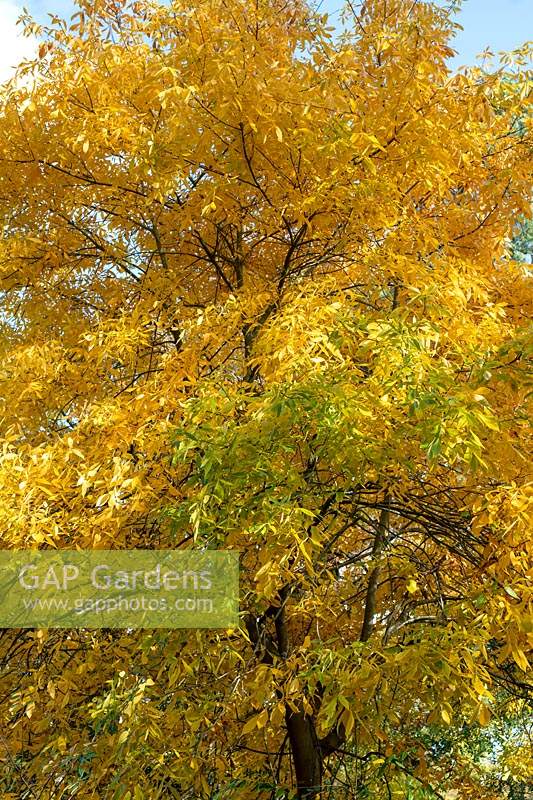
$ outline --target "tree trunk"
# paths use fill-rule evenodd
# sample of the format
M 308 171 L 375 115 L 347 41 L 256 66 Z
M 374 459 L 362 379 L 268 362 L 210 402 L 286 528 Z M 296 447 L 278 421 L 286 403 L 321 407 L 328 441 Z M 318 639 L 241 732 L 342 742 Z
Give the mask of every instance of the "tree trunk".
M 287 706 L 286 713 L 286 722 L 292 754 L 292 758 L 296 776 L 298 796 L 299 800 L 310 800 L 321 797 L 323 766 L 323 760 L 321 750 L 312 719 L 302 711 L 294 711 Z

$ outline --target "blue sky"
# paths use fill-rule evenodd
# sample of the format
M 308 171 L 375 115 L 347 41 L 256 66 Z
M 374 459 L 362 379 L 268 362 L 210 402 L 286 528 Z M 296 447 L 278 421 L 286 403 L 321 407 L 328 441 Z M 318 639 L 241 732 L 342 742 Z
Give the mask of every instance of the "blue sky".
M 464 0 L 463 8 L 458 16 L 458 20 L 464 29 L 455 39 L 454 46 L 458 54 L 451 64 L 455 67 L 474 63 L 476 55 L 489 46 L 494 52 L 516 48 L 527 39 L 533 39 L 533 0 Z M 15 21 L 24 5 L 38 21 L 45 21 L 47 12 L 55 13 L 61 16 L 70 16 L 74 9 L 70 0 L 0 0 L 0 80 L 5 79 L 13 65 L 30 54 L 33 43 L 21 40 L 15 27 Z M 323 0 L 321 8 L 334 15 L 342 5 L 342 0 Z
M 457 35 L 454 46 L 459 52 L 455 62 L 462 64 L 472 64 L 478 54 L 488 46 L 494 51 L 509 50 L 518 47 L 526 41 L 533 39 L 533 2 L 529 0 L 466 0 L 458 19 L 464 30 Z

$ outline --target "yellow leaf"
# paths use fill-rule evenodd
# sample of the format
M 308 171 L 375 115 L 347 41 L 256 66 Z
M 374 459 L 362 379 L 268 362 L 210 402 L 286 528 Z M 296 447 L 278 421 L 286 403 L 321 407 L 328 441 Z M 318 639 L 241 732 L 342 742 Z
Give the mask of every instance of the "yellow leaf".
M 511 597 L 516 600 L 520 600 L 520 599 L 519 595 L 515 592 L 513 588 L 509 586 L 505 586 L 504 588 L 506 593 Z
M 19 108 L 19 113 L 23 113 L 26 110 L 33 111 L 37 110 L 35 104 L 31 98 L 27 98 L 26 100 L 22 102 Z
M 242 733 L 245 734 L 249 733 L 254 730 L 257 726 L 258 715 L 255 715 L 249 719 L 245 724 L 242 729 Z
M 355 720 L 352 712 L 350 708 L 346 708 L 343 712 L 340 718 L 340 722 L 344 726 L 345 734 L 348 738 L 353 729 Z
M 265 726 L 265 725 L 268 720 L 268 713 L 267 709 L 264 709 L 257 717 L 256 724 L 259 729 Z
M 126 741 L 129 735 L 129 729 L 124 729 L 120 734 L 118 738 L 117 743 L 119 745 Z
M 484 726 L 489 725 L 491 717 L 490 709 L 485 704 L 481 704 L 478 708 L 478 719 L 481 725 Z
M 523 651 L 519 648 L 513 648 L 512 653 L 513 658 L 520 669 L 524 672 L 528 672 L 529 668 L 529 662 L 526 656 Z

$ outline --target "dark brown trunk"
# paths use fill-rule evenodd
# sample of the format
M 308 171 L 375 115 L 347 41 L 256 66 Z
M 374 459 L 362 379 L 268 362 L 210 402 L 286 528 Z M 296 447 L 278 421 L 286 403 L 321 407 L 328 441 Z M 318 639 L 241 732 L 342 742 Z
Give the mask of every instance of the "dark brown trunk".
M 306 714 L 301 706 L 295 710 L 286 703 L 285 717 L 287 731 L 291 748 L 291 755 L 297 782 L 297 795 L 299 800 L 313 800 L 320 797 L 322 784 L 323 760 L 320 746 L 312 718 Z M 289 647 L 289 640 L 285 614 L 285 607 L 289 593 L 289 588 L 286 584 L 280 591 L 280 605 L 275 615 L 275 622 L 278 656 L 283 659 L 287 658 Z
M 286 722 L 292 754 L 292 758 L 296 776 L 298 796 L 299 800 L 312 800 L 321 796 L 323 765 L 322 754 L 312 719 L 302 711 L 294 711 L 287 706 L 286 715 Z

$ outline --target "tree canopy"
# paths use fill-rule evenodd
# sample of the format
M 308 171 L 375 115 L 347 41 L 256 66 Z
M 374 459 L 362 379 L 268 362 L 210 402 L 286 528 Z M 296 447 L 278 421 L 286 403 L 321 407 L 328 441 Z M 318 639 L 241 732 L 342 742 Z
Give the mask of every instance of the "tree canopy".
M 531 272 L 510 245 L 518 220 L 530 218 L 531 120 L 527 116 L 527 50 L 518 51 L 498 71 L 453 74 L 447 65 L 455 23 L 446 8 L 415 0 L 368 0 L 360 8 L 348 5 L 342 33 L 301 0 L 172 0 L 168 3 L 82 0 L 70 24 L 54 17 L 47 29 L 26 21 L 41 42 L 38 56 L 3 87 L 0 147 L 0 291 L 0 522 L 3 548 L 226 548 L 241 551 L 241 627 L 234 630 L 3 630 L 0 635 L 0 787 L 3 798 L 146 800 L 177 797 L 202 800 L 404 798 L 518 798 L 531 778 L 527 708 L 532 621 L 531 576 Z

